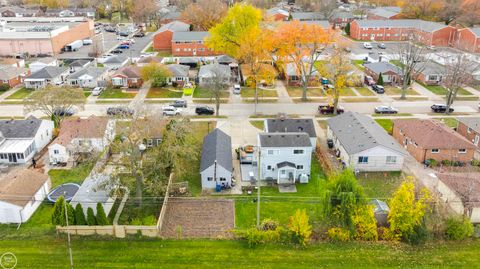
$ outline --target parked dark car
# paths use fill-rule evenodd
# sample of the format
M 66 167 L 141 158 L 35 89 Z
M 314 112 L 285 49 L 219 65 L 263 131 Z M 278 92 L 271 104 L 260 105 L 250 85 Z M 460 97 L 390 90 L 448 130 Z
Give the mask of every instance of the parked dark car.
M 145 33 L 143 32 L 138 32 L 132 36 L 137 37 L 144 37 L 145 35 Z
M 390 106 L 378 106 L 373 110 L 378 114 L 397 114 L 398 112 L 398 110 L 397 109 Z
M 179 107 L 186 108 L 187 106 L 187 101 L 182 99 L 178 100 L 176 100 L 172 103 L 169 105 L 175 107 Z
M 375 82 L 371 76 L 365 76 L 364 81 L 364 82 L 367 86 L 371 86 L 375 84 Z
M 318 110 L 320 114 L 325 114 L 323 115 L 329 114 L 333 114 L 334 112 L 334 106 L 330 104 L 322 104 L 318 106 Z M 340 106 L 338 106 L 337 109 L 337 114 L 341 114 L 344 113 L 344 109 Z
M 134 110 L 127 107 L 109 107 L 107 110 L 107 115 L 112 116 L 130 116 L 134 114 Z
M 446 111 L 446 105 L 444 104 L 435 104 L 431 106 L 432 111 L 436 113 L 445 113 Z M 449 110 L 450 113 L 454 111 L 454 109 L 450 107 Z
M 379 49 L 386 49 L 386 47 L 384 43 L 378 43 L 377 46 Z
M 110 52 L 114 54 L 120 54 L 124 52 L 120 49 L 115 49 Z
M 213 115 L 215 112 L 214 108 L 207 106 L 198 106 L 200 107 L 196 107 L 195 112 L 198 115 Z
M 73 108 L 56 108 L 53 110 L 53 114 L 56 116 L 64 117 L 67 116 L 73 116 L 76 112 L 77 111 Z
M 374 84 L 373 86 L 372 84 L 372 90 L 379 94 L 381 94 L 385 93 L 385 90 L 383 86 L 378 85 Z
M 128 37 L 129 35 L 129 33 L 127 32 L 118 32 L 117 34 L 120 36 L 124 37 Z
M 103 29 L 107 32 L 116 32 L 115 28 L 111 27 L 112 26 L 108 26 Z

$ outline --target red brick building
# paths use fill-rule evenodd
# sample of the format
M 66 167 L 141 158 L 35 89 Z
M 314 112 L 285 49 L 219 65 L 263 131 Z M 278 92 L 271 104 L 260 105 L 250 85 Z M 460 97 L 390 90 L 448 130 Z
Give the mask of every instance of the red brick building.
M 172 37 L 174 32 L 186 32 L 190 30 L 190 25 L 180 21 L 173 21 L 171 22 L 166 24 L 162 26 L 154 36 L 153 39 L 153 45 L 152 45 L 154 50 L 171 50 L 172 48 Z
M 16 86 L 19 84 L 23 83 L 24 78 L 30 75 L 30 71 L 28 69 L 20 67 L 14 67 L 10 65 L 0 65 L 0 85 L 7 85 L 11 88 Z
M 136 66 L 128 66 L 120 69 L 114 73 L 114 74 L 111 78 L 111 82 L 114 87 L 127 88 L 140 88 L 143 84 L 143 80 L 141 77 L 140 68 Z
M 372 9 L 367 12 L 367 19 L 370 20 L 379 20 L 396 19 L 400 19 L 401 17 L 401 9 L 400 7 L 392 6 L 387 6 L 385 7 L 379 7 Z
M 480 53 L 480 27 L 476 28 L 466 28 L 458 30 L 456 45 L 457 48 L 463 50 L 476 53 Z
M 273 7 L 275 8 L 268 9 L 266 12 L 266 17 L 269 18 L 273 19 L 275 21 L 284 21 L 288 20 L 289 14 L 289 12 L 283 9 L 278 7 Z
M 205 43 L 205 39 L 209 36 L 208 32 L 195 31 L 197 32 L 174 32 L 172 39 L 172 56 L 208 56 L 219 55 L 216 53 L 212 50 L 206 47 Z
M 441 46 L 452 46 L 455 44 L 457 28 L 439 23 L 420 20 L 356 20 L 351 23 L 350 34 L 351 37 L 358 40 L 373 41 L 401 41 L 413 39 L 426 45 Z
M 458 133 L 446 126 L 442 123 L 431 119 L 422 120 L 416 119 L 399 119 L 394 121 L 393 130 L 393 136 L 417 161 L 422 162 L 433 159 L 439 162 L 446 160 L 450 161 L 469 162 L 474 158 L 475 146 Z
M 460 135 L 464 137 L 478 148 L 480 148 L 480 118 L 476 117 L 474 118 L 458 118 L 458 122 L 457 131 Z

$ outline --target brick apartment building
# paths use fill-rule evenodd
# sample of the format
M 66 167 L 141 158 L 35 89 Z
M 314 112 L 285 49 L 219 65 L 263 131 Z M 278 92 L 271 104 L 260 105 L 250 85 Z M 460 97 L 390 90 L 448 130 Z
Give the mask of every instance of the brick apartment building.
M 205 39 L 209 36 L 208 32 L 197 31 L 195 32 L 174 32 L 172 38 L 172 56 L 208 56 L 219 55 L 216 53 L 212 50 L 206 47 L 205 43 Z
M 392 6 L 387 6 L 385 7 L 379 7 L 372 9 L 367 12 L 367 19 L 370 20 L 379 20 L 396 19 L 400 19 L 401 17 L 401 9 L 400 7 Z
M 458 30 L 458 34 L 456 43 L 456 47 L 459 49 L 464 50 L 469 52 L 480 53 L 480 27 L 476 27 L 478 28 L 466 28 Z
M 416 119 L 399 119 L 394 121 L 393 130 L 393 137 L 418 161 L 422 163 L 429 159 L 433 159 L 439 162 L 446 160 L 450 161 L 469 162 L 474 158 L 475 146 L 459 134 L 442 123 L 431 119 L 422 120 Z
M 402 20 L 356 20 L 351 23 L 350 34 L 351 37 L 358 40 L 373 41 L 404 41 L 413 38 L 417 41 L 426 45 L 441 46 L 447 47 L 455 44 L 457 28 L 439 23 L 414 19 Z
M 171 50 L 172 48 L 172 37 L 174 32 L 186 32 L 190 30 L 190 25 L 180 21 L 172 21 L 162 26 L 153 37 L 153 49 L 158 50 Z
M 480 148 L 480 120 L 479 116 L 474 118 L 458 118 L 458 122 L 457 131 L 460 135 L 464 137 L 474 145 L 479 148 Z

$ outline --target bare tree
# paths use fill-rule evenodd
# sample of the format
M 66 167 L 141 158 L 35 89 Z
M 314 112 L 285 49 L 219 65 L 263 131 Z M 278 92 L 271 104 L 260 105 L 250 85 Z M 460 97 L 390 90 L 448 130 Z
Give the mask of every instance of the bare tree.
M 450 108 L 457 96 L 458 92 L 463 86 L 467 86 L 471 84 L 473 80 L 473 74 L 479 67 L 479 65 L 469 60 L 465 54 L 457 54 L 455 58 L 450 58 L 447 62 L 445 66 L 445 72 L 443 77 L 441 81 L 441 85 L 447 90 L 446 97 L 446 109 L 445 113 L 448 114 L 450 113 Z
M 398 50 L 396 58 L 398 62 L 398 66 L 400 67 L 403 79 L 401 90 L 401 95 L 400 99 L 405 100 L 406 98 L 406 93 L 415 75 L 419 73 L 424 70 L 426 62 L 425 53 L 425 47 L 417 45 L 411 40 L 398 46 Z
M 335 48 L 334 48 L 331 56 L 329 59 L 327 66 L 325 66 L 327 75 L 334 88 L 329 90 L 333 100 L 334 114 L 336 116 L 339 101 L 340 93 L 341 89 L 345 87 L 347 82 L 351 75 L 352 67 L 351 63 L 344 46 L 339 43 L 339 45 Z
M 207 87 L 211 94 L 211 97 L 214 101 L 216 106 L 216 116 L 219 116 L 219 111 L 221 102 L 221 98 L 226 89 L 228 89 L 229 85 L 230 75 L 231 77 L 230 71 L 228 66 L 224 66 L 219 64 L 214 64 L 210 71 L 210 77 L 208 78 Z
M 227 11 L 227 6 L 224 1 L 220 0 L 199 0 L 195 3 L 191 4 L 183 11 L 181 17 L 191 22 L 195 30 L 200 31 L 207 31 L 216 24 L 220 22 L 222 18 L 226 15 Z

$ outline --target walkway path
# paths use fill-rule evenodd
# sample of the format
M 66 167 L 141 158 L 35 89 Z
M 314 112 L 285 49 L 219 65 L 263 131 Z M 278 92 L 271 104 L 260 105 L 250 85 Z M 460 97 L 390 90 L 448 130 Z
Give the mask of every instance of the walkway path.
M 426 96 L 430 99 L 428 100 L 439 101 L 443 101 L 442 97 L 433 93 L 418 83 L 416 82 L 414 82 L 411 87 L 421 95 Z
M 279 80 L 277 80 L 275 84 L 275 88 L 277 91 L 278 99 L 278 103 L 293 103 L 292 99 L 291 99 L 285 86 L 283 82 Z
M 132 101 L 131 101 L 129 106 L 134 108 L 139 106 L 143 105 L 146 97 L 150 88 L 150 83 L 148 82 L 146 83 L 144 83 L 137 93 Z

